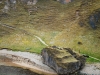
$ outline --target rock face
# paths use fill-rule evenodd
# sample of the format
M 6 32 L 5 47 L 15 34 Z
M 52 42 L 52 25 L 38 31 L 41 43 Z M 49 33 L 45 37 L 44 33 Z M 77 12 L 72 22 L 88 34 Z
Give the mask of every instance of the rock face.
M 41 54 L 42 54 L 43 59 L 43 63 L 54 69 L 58 74 L 64 74 L 62 75 L 67 74 L 68 75 L 73 73 L 81 69 L 81 67 L 82 69 L 85 64 L 85 57 L 81 55 L 80 54 L 73 51 L 69 48 L 59 48 L 55 46 L 51 46 L 53 47 L 48 47 L 43 49 Z
M 89 22 L 90 26 L 94 29 L 96 29 L 98 24 L 100 23 L 100 9 L 97 10 L 89 16 Z

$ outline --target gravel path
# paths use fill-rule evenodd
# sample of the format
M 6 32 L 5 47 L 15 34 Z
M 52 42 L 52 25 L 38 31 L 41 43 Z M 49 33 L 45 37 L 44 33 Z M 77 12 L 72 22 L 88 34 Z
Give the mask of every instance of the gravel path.
M 31 68 L 32 69 L 36 69 L 47 74 L 48 72 L 48 75 L 57 75 L 57 73 L 49 67 L 46 65 L 42 63 L 42 60 L 41 55 L 40 55 L 33 53 L 26 52 L 14 51 L 9 51 L 5 49 L 1 49 L 3 50 L 0 50 L 0 55 L 4 55 L 3 54 L 6 56 L 6 54 L 9 54 L 22 57 L 25 58 L 27 58 L 36 63 L 36 66 L 29 65 L 23 62 L 14 62 L 14 63 L 22 66 Z M 86 65 L 80 72 L 80 73 L 90 75 L 100 75 L 100 63 L 95 63 L 97 64 L 86 64 Z

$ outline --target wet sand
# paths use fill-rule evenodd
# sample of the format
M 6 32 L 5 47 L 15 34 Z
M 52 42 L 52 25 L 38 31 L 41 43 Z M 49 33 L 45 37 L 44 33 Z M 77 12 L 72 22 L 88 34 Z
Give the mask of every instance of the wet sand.
M 10 66 L 0 65 L 0 75 L 41 75 L 43 74 L 39 74 L 31 71 L 27 69 L 25 69 L 18 67 Z

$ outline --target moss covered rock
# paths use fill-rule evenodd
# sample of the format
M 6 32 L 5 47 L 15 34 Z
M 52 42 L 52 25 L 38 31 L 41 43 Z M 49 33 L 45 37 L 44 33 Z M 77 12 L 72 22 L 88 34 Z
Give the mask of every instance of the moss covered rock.
M 85 57 L 81 55 L 80 54 L 75 52 L 69 48 L 59 48 L 55 46 L 51 46 L 53 47 L 48 47 L 43 49 L 41 54 L 42 54 L 43 59 L 43 63 L 54 69 L 58 74 L 71 74 L 81 69 L 81 67 L 82 69 L 85 63 Z

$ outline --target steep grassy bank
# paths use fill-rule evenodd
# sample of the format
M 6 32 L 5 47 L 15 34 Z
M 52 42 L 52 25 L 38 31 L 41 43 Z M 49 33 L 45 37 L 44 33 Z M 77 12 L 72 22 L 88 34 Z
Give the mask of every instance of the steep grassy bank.
M 88 23 L 88 18 L 95 10 L 100 8 L 100 1 L 92 0 L 76 0 L 68 4 L 63 5 L 58 2 L 51 0 L 39 0 L 39 2 L 34 6 L 37 6 L 37 10 L 31 13 L 31 15 L 30 16 L 27 9 L 31 7 L 25 6 L 24 6 L 21 4 L 17 4 L 17 8 L 16 11 L 11 10 L 6 16 L 1 13 L 0 22 L 1 22 L 0 27 L 0 48 L 8 48 L 14 50 L 28 51 L 33 52 L 40 53 L 43 47 L 44 49 L 45 45 L 44 45 L 35 37 L 33 36 L 35 35 L 39 37 L 49 45 L 56 45 L 62 47 L 69 47 L 81 53 L 90 55 L 99 59 L 100 59 L 100 54 L 99 56 L 100 50 L 100 26 L 98 23 L 98 28 L 95 30 L 92 29 Z M 76 15 L 76 11 L 78 10 L 79 12 L 79 16 Z M 83 26 L 81 27 L 79 22 L 82 22 Z M 94 62 L 93 58 L 88 60 Z M 3 7 L 1 6 L 0 6 L 1 9 Z M 97 62 L 99 62 L 98 60 Z

